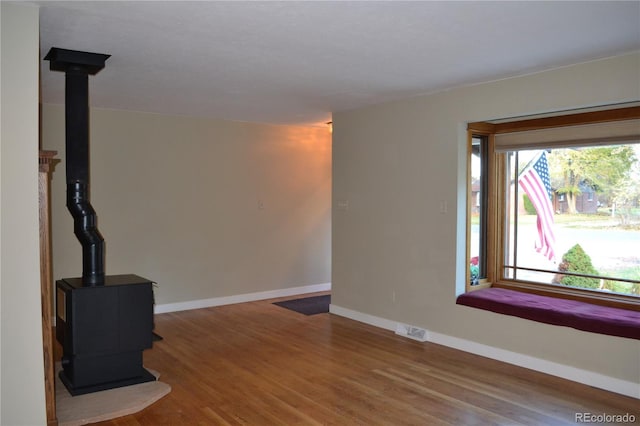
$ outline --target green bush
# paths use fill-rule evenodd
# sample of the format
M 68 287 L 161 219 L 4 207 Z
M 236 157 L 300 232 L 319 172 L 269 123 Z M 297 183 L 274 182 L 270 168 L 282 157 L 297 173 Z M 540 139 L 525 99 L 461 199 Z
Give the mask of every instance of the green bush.
M 523 205 L 526 212 L 530 215 L 536 215 L 537 213 L 535 207 L 531 201 L 527 194 L 523 194 Z
M 559 266 L 559 271 L 592 275 L 599 275 L 598 271 L 593 266 L 590 258 L 578 243 L 563 255 L 562 262 Z M 599 279 L 567 275 L 561 277 L 560 283 L 567 286 L 594 289 L 600 288 L 600 281 Z
M 621 282 L 614 281 L 610 280 L 606 280 L 604 284 L 604 288 L 611 291 L 616 293 L 636 295 L 640 295 L 640 284 Z

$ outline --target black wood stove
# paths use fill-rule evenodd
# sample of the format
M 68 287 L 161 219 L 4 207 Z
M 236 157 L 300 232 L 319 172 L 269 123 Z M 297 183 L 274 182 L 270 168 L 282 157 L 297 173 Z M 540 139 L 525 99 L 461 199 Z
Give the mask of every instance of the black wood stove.
M 61 279 L 56 282 L 56 337 L 63 349 L 61 380 L 72 395 L 77 395 L 157 380 L 143 366 L 142 351 L 152 346 L 153 324 L 153 294 L 152 281 L 135 275 L 105 275 L 104 264 L 104 240 L 97 228 L 96 214 L 89 200 L 89 122 L 88 77 L 101 71 L 110 55 L 52 48 L 44 59 L 50 61 L 50 70 L 65 72 L 65 131 L 67 207 L 74 219 L 74 232 L 82 247 L 83 270 L 82 277 Z

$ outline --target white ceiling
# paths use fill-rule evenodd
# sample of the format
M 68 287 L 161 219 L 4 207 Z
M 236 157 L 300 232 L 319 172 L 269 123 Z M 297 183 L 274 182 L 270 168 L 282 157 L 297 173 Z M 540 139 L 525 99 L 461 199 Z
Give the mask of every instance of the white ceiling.
M 331 120 L 331 113 L 402 98 L 554 68 L 640 50 L 640 2 L 589 1 L 513 2 L 419 2 L 317 1 L 283 2 L 237 1 L 159 2 L 151 1 L 105 2 L 68 2 L 46 1 L 36 2 L 40 7 L 41 57 L 52 47 L 111 54 L 104 70 L 90 78 L 91 106 L 277 124 L 316 125 Z M 49 71 L 47 60 L 42 62 L 42 98 L 45 103 L 64 103 L 64 73 Z

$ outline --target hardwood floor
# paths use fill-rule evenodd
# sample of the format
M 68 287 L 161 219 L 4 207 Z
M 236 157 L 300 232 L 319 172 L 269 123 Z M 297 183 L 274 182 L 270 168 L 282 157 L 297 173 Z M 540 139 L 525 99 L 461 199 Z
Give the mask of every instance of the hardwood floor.
M 141 412 L 100 424 L 105 425 L 410 425 L 558 425 L 575 424 L 575 413 L 608 414 L 612 415 L 630 413 L 640 422 L 640 405 L 637 400 L 430 343 L 419 343 L 380 329 L 330 314 L 305 316 L 271 304 L 278 299 L 156 315 L 156 332 L 165 338 L 144 353 L 145 365 L 161 373 L 161 380 L 173 386 L 170 394 Z

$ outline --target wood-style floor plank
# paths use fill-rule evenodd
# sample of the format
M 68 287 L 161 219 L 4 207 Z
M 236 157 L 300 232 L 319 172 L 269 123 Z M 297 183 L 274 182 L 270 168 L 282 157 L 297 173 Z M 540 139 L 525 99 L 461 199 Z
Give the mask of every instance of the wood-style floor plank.
M 638 400 L 434 344 L 417 342 L 374 327 L 330 314 L 306 316 L 271 304 L 278 299 L 157 315 L 155 331 L 164 338 L 144 353 L 145 365 L 161 373 L 161 380 L 173 386 L 170 394 L 141 412 L 99 424 L 125 426 L 156 425 L 562 425 L 575 424 L 575 412 L 618 414 L 630 413 L 640 422 L 640 404 Z

